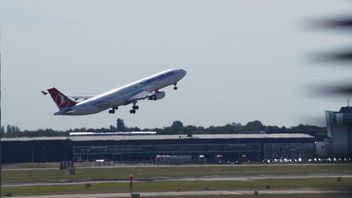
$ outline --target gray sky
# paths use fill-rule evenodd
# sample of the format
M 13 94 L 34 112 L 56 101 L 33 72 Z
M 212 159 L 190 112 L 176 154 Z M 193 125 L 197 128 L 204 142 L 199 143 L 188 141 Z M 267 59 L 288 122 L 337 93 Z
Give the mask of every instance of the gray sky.
M 343 47 L 351 43 L 348 35 L 340 32 L 317 30 L 307 28 L 306 21 L 351 13 L 352 7 L 351 2 L 336 0 L 227 0 L 196 0 L 102 1 L 75 0 L 55 1 L 35 1 L 1 0 L 0 4 L 2 68 L 2 117 L 3 125 L 9 124 L 16 125 L 23 129 L 33 129 L 44 128 L 65 129 L 83 127 L 107 127 L 115 122 L 117 118 L 123 118 L 128 126 L 149 127 L 161 127 L 170 125 L 174 120 L 180 120 L 185 124 L 208 126 L 237 122 L 245 123 L 257 119 L 266 124 L 291 126 L 300 123 L 307 123 L 306 118 L 321 116 L 326 109 L 336 110 L 346 102 L 344 98 L 311 97 L 305 94 L 304 86 L 328 83 L 351 79 L 350 71 L 343 67 L 321 66 L 306 60 L 310 53 Z M 120 108 L 117 114 L 111 115 L 106 112 L 88 116 L 72 117 L 61 117 L 52 115 L 57 109 L 51 98 L 41 95 L 40 90 L 54 86 L 67 95 L 88 95 L 97 94 L 172 67 L 181 67 L 188 71 L 187 75 L 179 84 L 179 90 L 175 91 L 170 87 L 166 89 L 166 98 L 157 102 L 149 101 L 140 102 L 141 109 L 134 115 L 129 114 L 130 106 Z

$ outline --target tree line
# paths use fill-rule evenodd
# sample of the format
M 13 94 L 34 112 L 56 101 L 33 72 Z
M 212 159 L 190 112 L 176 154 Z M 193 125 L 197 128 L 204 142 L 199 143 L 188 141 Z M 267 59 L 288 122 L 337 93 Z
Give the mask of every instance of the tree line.
M 310 125 L 306 125 L 300 124 L 296 126 L 291 127 L 279 126 L 269 126 L 263 125 L 259 120 L 251 121 L 244 125 L 240 123 L 231 123 L 221 126 L 214 126 L 206 127 L 190 125 L 185 125 L 180 121 L 175 121 L 169 126 L 161 128 L 147 128 L 141 129 L 137 127 L 130 127 L 126 126 L 123 119 L 117 119 L 116 125 L 112 125 L 108 128 L 77 128 L 71 129 L 64 131 L 56 130 L 48 128 L 47 129 L 29 130 L 21 130 L 19 127 L 11 125 L 3 126 L 1 128 L 1 137 L 26 137 L 59 136 L 69 136 L 69 132 L 96 132 L 100 133 L 109 132 L 121 132 L 144 131 L 155 131 L 158 135 L 181 134 L 238 134 L 261 133 L 304 133 L 312 135 L 319 138 L 323 138 L 326 137 L 326 128 L 318 126 Z

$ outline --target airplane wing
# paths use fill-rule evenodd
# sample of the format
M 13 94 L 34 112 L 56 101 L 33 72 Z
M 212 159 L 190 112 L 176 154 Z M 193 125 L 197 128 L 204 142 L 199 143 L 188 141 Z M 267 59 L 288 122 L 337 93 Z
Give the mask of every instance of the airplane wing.
M 129 102 L 140 100 L 142 100 L 148 98 L 153 95 L 155 95 L 151 92 L 147 91 L 142 91 L 138 93 L 130 98 L 128 101 Z

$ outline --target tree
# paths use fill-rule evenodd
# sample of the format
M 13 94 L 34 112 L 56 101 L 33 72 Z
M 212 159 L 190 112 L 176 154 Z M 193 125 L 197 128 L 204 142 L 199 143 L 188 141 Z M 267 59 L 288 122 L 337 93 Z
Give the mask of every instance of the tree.
M 124 120 L 119 118 L 117 119 L 117 123 L 116 127 L 117 131 L 123 131 L 121 132 L 126 131 L 126 127 L 124 123 Z
M 171 128 L 176 129 L 174 130 L 179 130 L 184 128 L 183 123 L 180 121 L 174 121 L 171 126 Z
M 16 126 L 11 125 L 7 125 L 7 133 L 16 133 L 20 132 L 20 129 Z
M 245 126 L 246 130 L 251 131 L 262 131 L 264 128 L 263 124 L 260 121 L 256 120 L 254 121 L 248 122 Z

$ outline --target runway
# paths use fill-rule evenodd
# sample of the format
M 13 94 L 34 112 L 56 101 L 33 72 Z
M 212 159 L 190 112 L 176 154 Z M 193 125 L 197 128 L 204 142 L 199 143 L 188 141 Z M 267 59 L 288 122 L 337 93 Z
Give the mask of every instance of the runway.
M 304 190 L 265 190 L 257 191 L 246 190 L 224 191 L 195 191 L 173 192 L 147 192 L 139 193 L 141 197 L 156 197 L 179 196 L 206 196 L 227 195 L 254 195 L 256 191 L 259 195 L 278 195 L 283 194 L 281 195 L 290 194 L 343 194 L 352 195 L 352 190 L 332 190 L 306 189 Z M 108 194 L 84 194 L 62 195 L 38 196 L 30 196 L 16 197 L 19 198 L 120 198 L 131 197 L 131 193 L 112 193 Z

